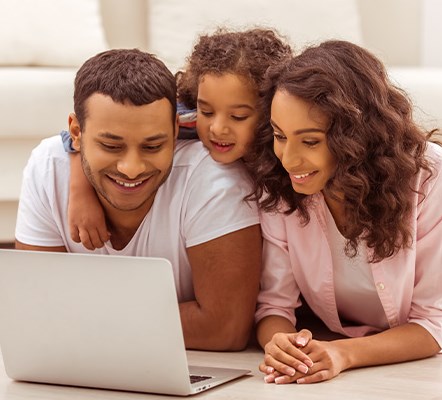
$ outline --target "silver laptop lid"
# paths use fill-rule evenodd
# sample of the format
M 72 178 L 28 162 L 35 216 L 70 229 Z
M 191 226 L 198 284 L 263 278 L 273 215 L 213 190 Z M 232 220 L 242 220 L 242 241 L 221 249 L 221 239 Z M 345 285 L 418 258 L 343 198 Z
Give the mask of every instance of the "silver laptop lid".
M 187 361 L 171 264 L 168 260 L 159 258 L 134 257 L 0 250 L 0 343 L 7 373 L 12 379 L 81 386 L 174 394 L 188 394 L 190 390 Z

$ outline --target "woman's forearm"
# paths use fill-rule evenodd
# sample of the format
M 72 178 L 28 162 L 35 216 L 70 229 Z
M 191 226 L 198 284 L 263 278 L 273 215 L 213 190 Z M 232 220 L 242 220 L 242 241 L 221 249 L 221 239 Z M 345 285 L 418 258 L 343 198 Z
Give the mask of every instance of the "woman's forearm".
M 357 338 L 344 339 L 336 340 L 334 344 L 339 348 L 341 353 L 346 361 L 345 369 L 376 365 L 389 364 L 425 358 L 436 354 L 440 351 L 440 347 L 434 338 L 426 329 L 419 325 L 414 323 L 409 323 L 396 327 L 392 328 L 374 335 Z
M 288 333 L 292 333 L 296 332 L 295 328 L 291 322 L 287 319 L 283 317 L 275 315 L 271 315 L 264 318 L 258 323 L 257 328 L 257 339 L 262 348 L 270 341 L 275 333 L 281 332 Z

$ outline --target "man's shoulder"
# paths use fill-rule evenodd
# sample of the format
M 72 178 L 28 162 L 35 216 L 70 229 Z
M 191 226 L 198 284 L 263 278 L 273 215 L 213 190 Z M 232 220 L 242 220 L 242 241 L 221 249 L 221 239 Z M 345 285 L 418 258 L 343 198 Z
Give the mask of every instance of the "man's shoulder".
M 38 157 L 38 158 L 42 157 L 46 160 L 52 158 L 67 158 L 67 155 L 64 149 L 62 141 L 60 135 L 56 135 L 44 139 L 33 149 L 32 154 L 33 157 Z
M 65 171 L 68 171 L 68 177 L 69 175 L 69 156 L 65 151 L 62 142 L 61 137 L 57 135 L 42 140 L 33 150 L 25 168 L 25 176 L 29 176 L 31 180 L 39 180 L 44 186 L 56 176 L 65 179 Z
M 230 196 L 234 198 L 242 199 L 251 192 L 251 182 L 242 162 L 240 161 L 229 164 L 224 164 L 214 161 L 207 150 L 200 141 L 178 141 L 175 154 L 173 167 L 169 176 L 159 192 L 163 195 L 173 196 L 178 199 L 178 191 L 184 195 L 195 196 L 203 198 L 211 198 L 215 196 Z
M 227 164 L 223 164 L 216 161 L 211 157 L 209 152 L 199 140 L 182 140 L 177 143 L 174 160 L 174 167 L 179 168 L 189 168 L 192 173 L 210 175 L 211 172 L 229 177 L 233 179 L 248 180 L 248 175 L 247 175 L 242 161 L 240 160 Z
M 188 179 L 192 176 L 196 175 L 205 174 L 211 175 L 215 171 L 219 170 L 220 166 L 212 159 L 209 152 L 199 140 L 178 140 L 174 156 L 172 175 L 186 175 Z
M 208 151 L 199 140 L 178 140 L 175 150 L 174 156 L 173 167 L 188 167 L 197 165 L 204 159 L 208 157 L 210 158 L 210 155 Z

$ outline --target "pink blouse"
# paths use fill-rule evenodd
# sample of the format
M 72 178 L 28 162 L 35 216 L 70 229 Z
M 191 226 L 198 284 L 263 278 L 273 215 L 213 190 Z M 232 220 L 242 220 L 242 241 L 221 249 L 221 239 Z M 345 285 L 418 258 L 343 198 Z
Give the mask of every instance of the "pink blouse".
M 326 221 L 327 206 L 321 194 L 315 194 L 311 204 L 310 221 L 306 226 L 302 227 L 296 212 L 291 215 L 264 213 L 260 216 L 264 240 L 263 259 L 264 263 L 256 317 L 256 322 L 269 315 L 278 315 L 286 318 L 296 325 L 295 309 L 300 305 L 300 293 L 314 312 L 332 331 L 351 337 L 355 337 L 379 331 L 376 327 L 367 325 L 343 326 L 340 321 L 336 304 L 333 277 L 333 265 Z M 423 195 L 413 194 L 414 208 L 412 212 L 412 224 L 413 244 L 411 248 L 401 250 L 394 256 L 371 265 L 371 270 L 378 295 L 390 328 L 409 322 L 417 323 L 429 331 L 442 348 L 442 148 L 437 145 L 429 143 L 426 154 L 433 163 L 434 169 L 433 177 L 426 181 L 428 173 L 424 171 L 418 175 L 416 186 Z M 354 304 L 356 313 L 360 305 Z

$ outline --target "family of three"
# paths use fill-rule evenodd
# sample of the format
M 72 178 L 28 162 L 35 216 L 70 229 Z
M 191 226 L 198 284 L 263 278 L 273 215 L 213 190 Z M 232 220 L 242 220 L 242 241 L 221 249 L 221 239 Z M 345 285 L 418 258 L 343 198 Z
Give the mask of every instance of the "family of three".
M 274 32 L 265 28 L 238 32 L 222 31 L 200 37 L 183 71 L 175 78 L 159 59 L 138 50 L 110 50 L 85 61 L 75 78 L 74 113 L 69 115 L 68 141 L 57 136 L 45 140 L 34 150 L 24 173 L 16 230 L 17 249 L 166 257 L 172 262 L 186 348 L 213 350 L 240 350 L 247 345 L 253 326 L 265 354 L 260 368 L 267 383 L 312 383 L 330 379 L 347 369 L 419 359 L 437 354 L 442 348 L 442 246 L 442 209 L 438 203 L 442 195 L 442 150 L 431 132 L 425 132 L 412 120 L 412 106 L 405 93 L 391 84 L 382 63 L 362 47 L 343 41 L 327 41 L 297 54 Z M 297 311 L 303 300 L 330 330 L 343 336 L 336 340 L 320 340 L 309 329 L 296 330 Z M 196 111 L 196 129 L 200 140 L 180 140 L 177 101 Z

